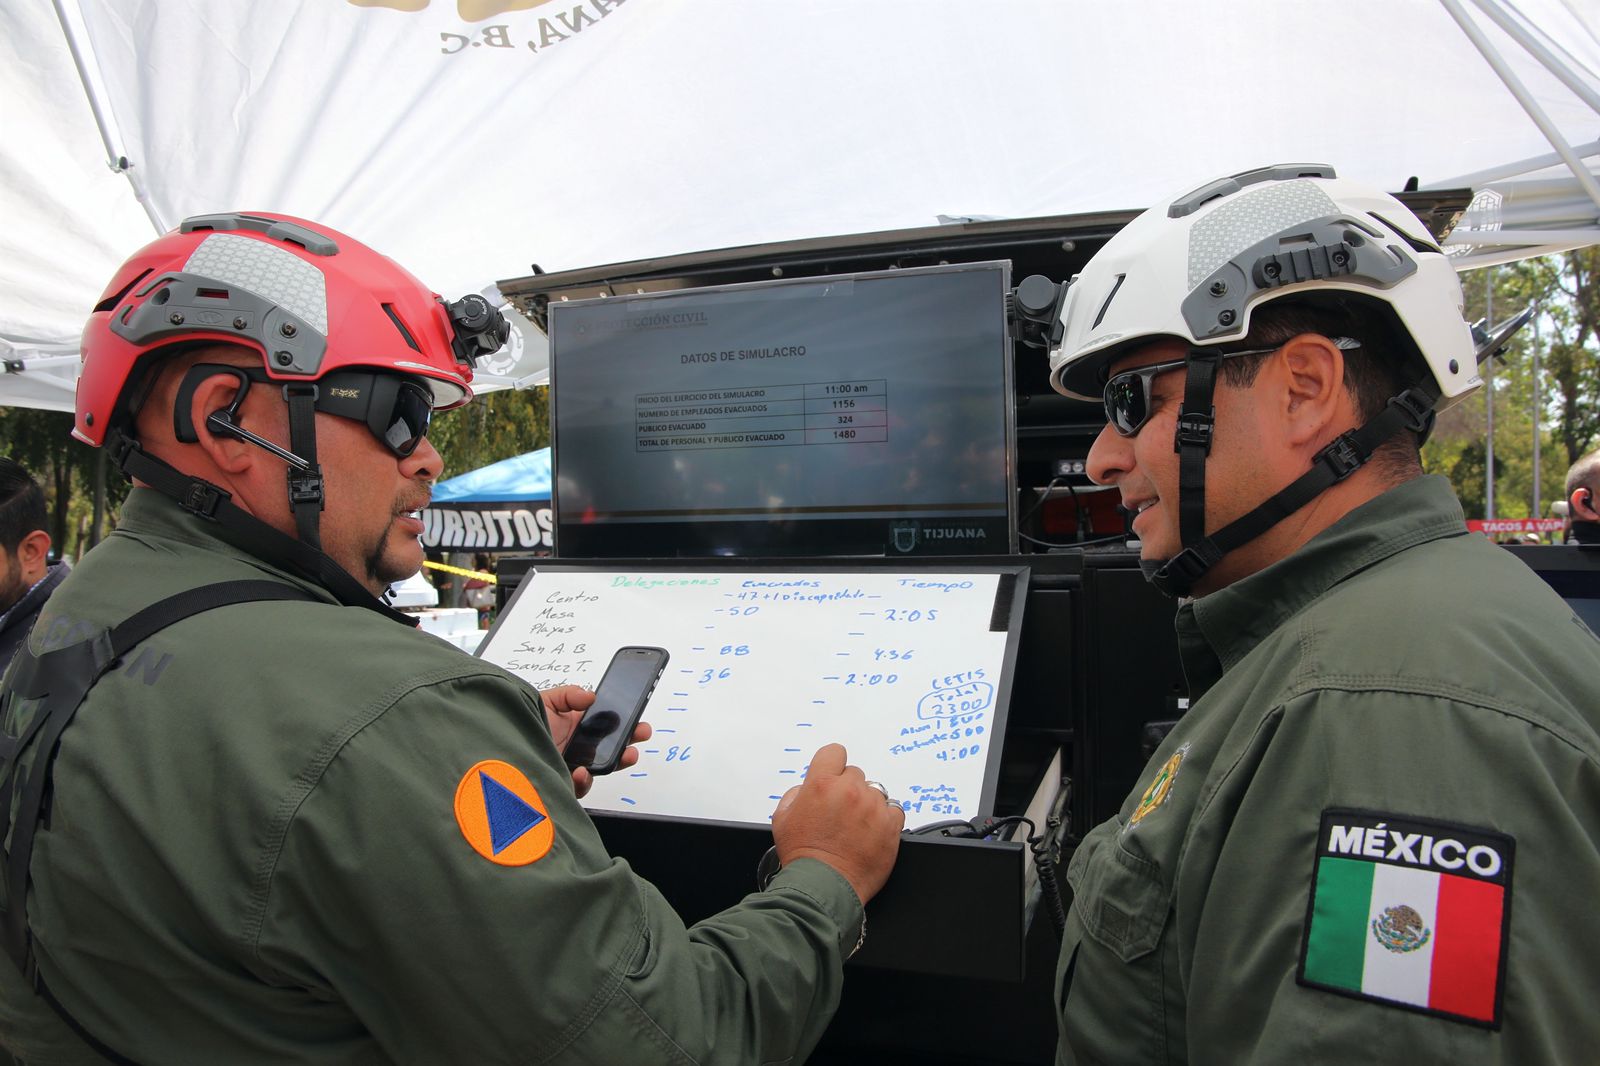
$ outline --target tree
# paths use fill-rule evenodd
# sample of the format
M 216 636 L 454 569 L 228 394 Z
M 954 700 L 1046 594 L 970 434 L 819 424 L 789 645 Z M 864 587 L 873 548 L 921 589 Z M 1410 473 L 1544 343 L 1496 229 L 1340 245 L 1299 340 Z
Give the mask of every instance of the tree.
M 506 390 L 482 394 L 462 407 L 434 417 L 429 437 L 445 462 L 441 478 L 455 476 L 494 462 L 546 446 L 550 440 L 548 388 L 542 386 L 526 390 Z
M 0 450 L 29 469 L 45 493 L 50 521 L 49 531 L 56 551 L 63 557 L 78 558 L 98 541 L 94 526 L 97 484 L 104 484 L 100 533 L 114 525 L 117 511 L 130 486 L 118 471 L 107 471 L 104 450 L 91 448 L 70 436 L 74 417 L 69 413 L 23 408 L 0 408 Z M 548 388 L 482 394 L 462 408 L 435 417 L 429 435 L 444 460 L 443 476 L 451 476 L 546 445 L 549 441 Z
M 1493 320 L 1499 323 L 1532 303 L 1539 309 L 1534 323 L 1521 331 L 1503 357 L 1484 370 L 1485 387 L 1440 416 L 1433 436 L 1423 452 L 1425 468 L 1449 476 L 1469 517 L 1535 517 L 1549 514 L 1549 505 L 1560 497 L 1566 467 L 1600 443 L 1600 272 L 1600 249 L 1591 248 L 1463 274 L 1468 319 L 1483 319 L 1492 294 Z M 1487 395 L 1492 388 L 1494 399 L 1495 516 L 1486 515 Z M 1540 430 L 1541 470 L 1538 499 L 1534 501 L 1533 450 L 1536 391 Z M 1533 355 L 1537 348 L 1539 365 L 1536 382 Z
M 1564 450 L 1567 467 L 1592 448 L 1600 434 L 1600 275 L 1600 249 L 1590 247 L 1558 257 L 1567 267 L 1555 276 L 1553 289 L 1563 298 L 1550 303 L 1548 312 L 1555 333 L 1543 359 L 1554 390 L 1555 436 Z
M 0 449 L 27 468 L 45 492 L 53 547 L 60 556 L 77 558 L 96 542 L 92 522 L 97 468 L 104 470 L 102 453 L 70 437 L 74 417 L 69 413 L 25 408 L 0 408 Z M 106 505 L 114 509 L 126 494 L 126 481 L 114 475 L 107 485 Z

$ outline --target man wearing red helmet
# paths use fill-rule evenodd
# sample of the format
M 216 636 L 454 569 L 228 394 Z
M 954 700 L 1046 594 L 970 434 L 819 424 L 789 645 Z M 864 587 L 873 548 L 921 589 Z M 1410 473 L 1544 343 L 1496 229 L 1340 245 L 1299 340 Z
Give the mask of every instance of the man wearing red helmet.
M 431 412 L 469 399 L 473 360 L 504 342 L 504 321 L 479 297 L 446 304 L 389 260 L 325 227 L 271 215 L 194 218 L 133 256 L 109 287 L 86 327 L 74 435 L 106 449 L 135 482 L 116 532 L 84 560 L 52 598 L 0 690 L 0 810 L 7 814 L 0 898 L 0 1045 L 25 1062 L 131 1061 L 280 1062 L 460 1061 L 783 1062 L 809 1053 L 839 1000 L 843 960 L 865 933 L 861 908 L 888 876 L 903 819 L 831 745 L 773 818 L 782 869 L 764 891 L 688 929 L 653 888 L 609 856 L 577 800 L 589 775 L 567 773 L 559 748 L 591 696 L 573 688 L 544 693 L 411 627 L 381 599 L 387 585 L 419 569 L 418 519 L 440 462 L 426 435 Z

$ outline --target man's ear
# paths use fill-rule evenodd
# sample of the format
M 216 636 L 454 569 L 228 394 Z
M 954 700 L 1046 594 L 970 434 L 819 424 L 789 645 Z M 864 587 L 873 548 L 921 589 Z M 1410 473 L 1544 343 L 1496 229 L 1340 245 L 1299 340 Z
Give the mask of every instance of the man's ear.
M 47 565 L 49 552 L 52 542 L 49 533 L 44 530 L 33 530 L 22 538 L 18 545 L 16 556 L 24 573 L 35 572 L 41 573 Z
M 1585 487 L 1579 487 L 1571 495 L 1568 501 L 1568 515 L 1571 520 L 1580 521 L 1600 521 L 1600 500 L 1597 500 L 1593 491 Z
M 1339 424 L 1337 430 L 1329 430 L 1345 416 L 1350 405 L 1344 385 L 1344 353 L 1329 339 L 1320 335 L 1308 333 L 1291 338 L 1272 358 L 1279 378 L 1278 409 L 1283 419 L 1287 442 L 1293 445 L 1313 445 L 1320 447 L 1335 435 L 1349 427 Z
M 228 407 L 239 391 L 238 379 L 224 372 L 219 372 L 203 378 L 195 388 L 190 400 L 188 413 L 196 436 L 196 445 L 204 450 L 213 463 L 221 470 L 235 474 L 242 472 L 254 461 L 253 446 L 231 435 L 215 433 L 207 423 L 209 416 Z

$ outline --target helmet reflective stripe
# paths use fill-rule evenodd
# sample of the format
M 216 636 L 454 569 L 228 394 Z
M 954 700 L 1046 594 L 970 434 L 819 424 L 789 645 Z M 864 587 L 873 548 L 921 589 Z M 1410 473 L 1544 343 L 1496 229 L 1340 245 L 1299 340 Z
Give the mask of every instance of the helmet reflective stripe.
M 1144 212 L 1107 243 L 1074 282 L 1063 309 L 1063 340 L 1050 356 L 1052 385 L 1064 394 L 1097 400 L 1105 366 L 1137 343 L 1169 337 L 1199 347 L 1239 340 L 1249 332 L 1252 310 L 1272 300 L 1318 292 L 1355 292 L 1387 303 L 1422 355 L 1446 404 L 1480 385 L 1470 332 L 1461 315 L 1463 295 L 1453 269 L 1421 222 L 1394 197 L 1334 176 L 1331 167 L 1278 167 L 1222 179 L 1165 205 Z
M 234 343 L 257 351 L 268 374 L 287 383 L 350 368 L 390 369 L 427 379 L 439 409 L 452 407 L 471 399 L 472 361 L 456 352 L 460 332 L 440 298 L 398 264 L 351 238 L 321 225 L 278 215 L 231 213 L 193 217 L 132 255 L 107 288 L 84 328 L 74 436 L 96 447 L 114 422 L 127 416 L 121 404 L 149 354 L 173 344 L 192 342 Z
M 1337 210 L 1333 202 L 1313 181 L 1303 179 L 1249 190 L 1227 200 L 1199 220 L 1189 231 L 1187 283 L 1191 289 L 1246 249 L 1305 220 L 1334 214 Z
M 329 327 L 325 275 L 313 265 L 281 247 L 244 237 L 217 233 L 204 239 L 184 265 L 185 271 L 244 288 L 296 315 L 325 336 Z

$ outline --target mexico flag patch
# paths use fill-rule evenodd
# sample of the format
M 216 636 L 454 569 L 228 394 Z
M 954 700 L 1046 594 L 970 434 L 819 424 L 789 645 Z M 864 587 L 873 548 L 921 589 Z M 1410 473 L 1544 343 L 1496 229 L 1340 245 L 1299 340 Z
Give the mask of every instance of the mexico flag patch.
M 1327 809 L 1322 815 L 1313 885 L 1297 977 L 1302 984 L 1495 1029 L 1500 1027 L 1509 921 L 1514 839 L 1482 829 L 1370 811 Z

